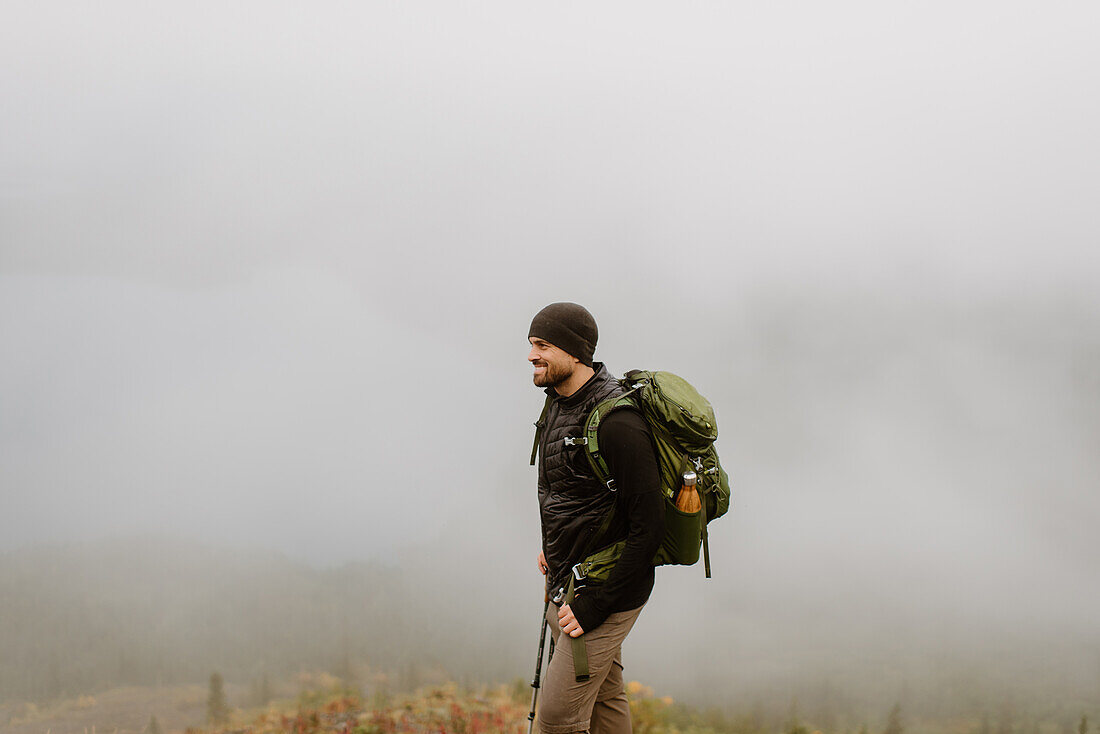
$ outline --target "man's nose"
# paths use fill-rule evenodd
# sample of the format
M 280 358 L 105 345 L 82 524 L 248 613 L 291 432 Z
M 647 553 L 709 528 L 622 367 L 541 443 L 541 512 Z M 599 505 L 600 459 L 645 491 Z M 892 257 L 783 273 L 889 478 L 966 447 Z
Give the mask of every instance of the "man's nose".
M 532 347 L 529 353 L 528 357 L 528 361 L 533 362 L 539 359 L 538 353 L 535 347 Z

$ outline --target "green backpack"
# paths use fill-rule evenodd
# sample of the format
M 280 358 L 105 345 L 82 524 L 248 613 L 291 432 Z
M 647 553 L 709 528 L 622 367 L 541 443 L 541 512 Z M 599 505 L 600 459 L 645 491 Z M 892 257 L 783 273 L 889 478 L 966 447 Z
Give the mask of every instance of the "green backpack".
M 654 565 L 693 565 L 698 561 L 702 547 L 706 577 L 711 578 L 707 524 L 728 511 L 731 493 L 728 476 L 721 466 L 713 444 L 717 437 L 717 426 L 712 405 L 684 379 L 670 372 L 633 370 L 626 373 L 620 383 L 626 392 L 598 403 L 584 424 L 584 436 L 571 439 L 585 446 L 590 465 L 598 479 L 614 492 L 614 480 L 600 451 L 598 433 L 600 422 L 614 410 L 631 407 L 639 409 L 651 431 L 656 449 L 661 489 L 665 497 L 665 534 L 653 561 Z M 588 549 L 585 558 L 573 568 L 563 603 L 572 603 L 576 583 L 589 580 L 601 582 L 606 580 L 625 547 L 623 540 L 600 549 Z M 702 508 L 694 513 L 683 512 L 675 506 L 675 498 L 682 486 L 684 472 L 695 471 Z M 576 677 L 579 682 L 588 678 L 587 658 L 582 636 L 572 639 Z M 531 460 L 534 465 L 542 424 L 550 403 L 549 398 L 538 423 Z M 600 538 L 610 525 L 614 512 L 613 508 L 592 538 Z
M 665 535 L 653 561 L 654 565 L 693 565 L 698 561 L 702 547 L 706 578 L 711 577 L 707 523 L 728 511 L 731 493 L 727 474 L 722 468 L 713 444 L 717 437 L 717 426 L 713 409 L 708 401 L 684 379 L 670 372 L 634 370 L 626 373 L 621 381 L 626 393 L 601 402 L 594 408 L 585 424 L 583 439 L 590 465 L 599 480 L 614 489 L 609 470 L 599 450 L 598 431 L 601 420 L 614 410 L 626 407 L 639 408 L 654 437 L 662 492 L 665 496 Z M 587 556 L 574 572 L 578 577 L 604 582 L 621 553 L 626 541 L 620 541 Z M 674 500 L 682 485 L 683 473 L 695 471 L 702 508 L 699 512 L 687 513 L 676 508 Z

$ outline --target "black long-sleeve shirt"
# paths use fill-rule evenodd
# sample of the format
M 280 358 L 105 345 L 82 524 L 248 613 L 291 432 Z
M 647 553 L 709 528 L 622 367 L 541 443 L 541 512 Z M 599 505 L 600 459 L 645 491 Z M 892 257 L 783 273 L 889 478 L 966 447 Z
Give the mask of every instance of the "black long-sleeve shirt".
M 589 585 L 578 593 L 571 608 L 582 629 L 589 631 L 600 625 L 609 614 L 638 608 L 648 600 L 654 583 L 653 558 L 660 545 L 664 532 L 664 497 L 661 491 L 657 460 L 651 436 L 643 418 L 635 409 L 621 409 L 613 412 L 601 421 L 599 428 L 599 444 L 617 488 L 614 527 L 626 527 L 626 543 L 621 556 L 602 585 Z

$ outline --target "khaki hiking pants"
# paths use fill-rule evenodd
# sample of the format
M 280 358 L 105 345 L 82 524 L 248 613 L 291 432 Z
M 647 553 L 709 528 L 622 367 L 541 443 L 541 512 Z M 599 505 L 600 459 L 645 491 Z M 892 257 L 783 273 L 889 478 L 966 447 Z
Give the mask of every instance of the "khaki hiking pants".
M 539 704 L 538 720 L 540 729 L 544 734 L 571 734 L 575 732 L 591 732 L 595 734 L 631 734 L 632 728 L 629 708 L 624 686 L 621 645 L 637 619 L 642 608 L 612 614 L 598 627 L 584 634 L 591 678 L 587 682 L 575 682 L 571 638 L 561 633 L 558 618 L 558 606 L 551 602 L 546 615 L 555 644 L 554 652 L 546 671 Z

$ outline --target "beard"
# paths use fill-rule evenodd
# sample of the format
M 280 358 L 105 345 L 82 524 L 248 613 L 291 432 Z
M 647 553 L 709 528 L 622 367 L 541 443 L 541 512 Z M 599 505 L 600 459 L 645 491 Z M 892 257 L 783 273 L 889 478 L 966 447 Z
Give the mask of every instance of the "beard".
M 537 373 L 533 375 L 533 381 L 535 386 L 544 388 L 549 387 L 555 387 L 571 377 L 573 373 L 571 366 L 565 365 L 559 365 L 549 362 L 535 362 L 532 366 L 545 366 L 545 370 L 541 373 Z

